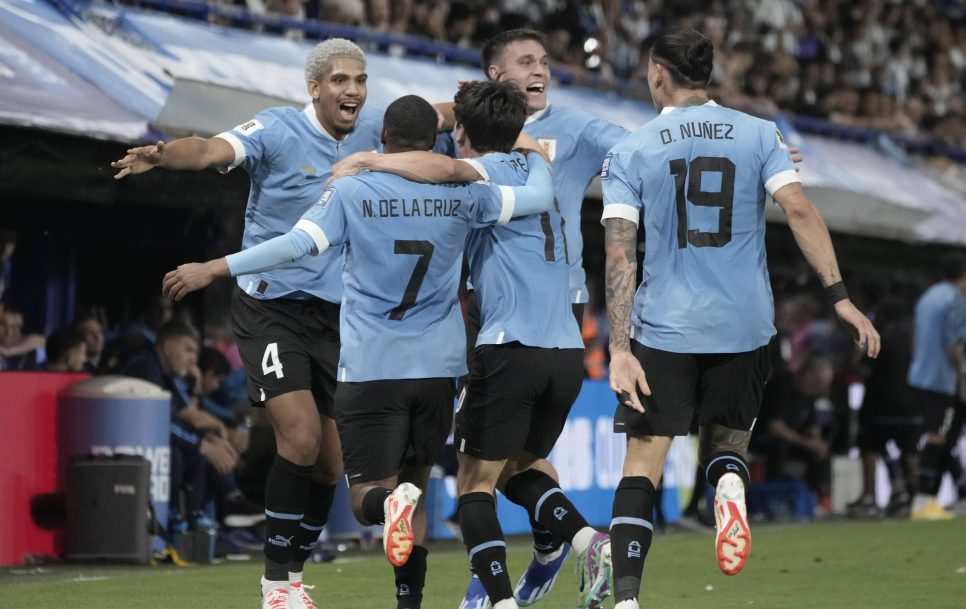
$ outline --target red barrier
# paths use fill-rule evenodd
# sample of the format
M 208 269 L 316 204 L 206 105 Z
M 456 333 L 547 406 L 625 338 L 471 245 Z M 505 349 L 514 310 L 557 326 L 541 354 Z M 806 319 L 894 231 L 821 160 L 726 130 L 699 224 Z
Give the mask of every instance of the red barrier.
M 38 494 L 65 490 L 64 480 L 58 480 L 57 411 L 57 394 L 63 388 L 77 381 L 87 379 L 90 375 L 40 372 L 0 372 L 0 565 L 22 564 L 28 554 L 60 554 L 62 550 L 61 535 L 57 532 L 40 529 L 32 520 L 30 512 L 30 500 Z

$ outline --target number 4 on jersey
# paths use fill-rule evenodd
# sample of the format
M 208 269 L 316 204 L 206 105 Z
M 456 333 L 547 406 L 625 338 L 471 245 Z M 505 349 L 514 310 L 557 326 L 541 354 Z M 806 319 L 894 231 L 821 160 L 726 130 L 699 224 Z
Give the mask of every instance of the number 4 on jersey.
M 276 374 L 276 378 L 280 379 L 284 377 L 282 364 L 279 358 L 278 351 L 278 343 L 274 342 L 267 345 L 262 361 L 263 374 L 267 376 L 272 373 Z

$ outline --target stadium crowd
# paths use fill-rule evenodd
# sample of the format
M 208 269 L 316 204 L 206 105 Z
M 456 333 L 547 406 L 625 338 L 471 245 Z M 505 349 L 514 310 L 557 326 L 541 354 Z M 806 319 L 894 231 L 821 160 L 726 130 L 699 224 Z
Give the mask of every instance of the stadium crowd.
M 376 32 L 418 36 L 470 48 L 480 48 L 483 42 L 498 32 L 517 27 L 537 27 L 548 35 L 548 49 L 555 68 L 569 72 L 579 82 L 612 84 L 620 79 L 646 92 L 647 54 L 654 37 L 668 26 L 696 27 L 713 41 L 716 51 L 711 92 L 721 103 L 759 115 L 773 115 L 780 111 L 824 119 L 840 125 L 878 130 L 920 142 L 938 140 L 956 148 L 966 148 L 963 95 L 966 78 L 966 25 L 961 4 L 936 1 L 900 2 L 885 0 L 761 0 L 698 2 L 691 0 L 558 0 L 485 2 L 476 0 L 234 0 L 257 13 L 275 13 L 299 19 L 308 18 L 356 26 Z M 392 46 L 380 50 L 403 53 L 402 47 Z M 303 35 L 295 29 L 289 35 Z

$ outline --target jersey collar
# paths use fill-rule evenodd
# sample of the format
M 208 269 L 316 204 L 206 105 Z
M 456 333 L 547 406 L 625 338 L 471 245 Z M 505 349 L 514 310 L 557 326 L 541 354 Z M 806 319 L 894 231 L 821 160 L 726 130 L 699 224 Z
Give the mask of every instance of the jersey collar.
M 526 118 L 524 125 L 529 124 L 537 120 L 551 108 L 549 102 L 545 107 L 545 108 L 535 112 Z
M 667 114 L 679 108 L 678 107 L 671 106 L 662 108 L 661 115 Z M 701 106 L 719 106 L 714 100 L 709 100 Z
M 308 103 L 305 107 L 303 111 L 311 125 L 321 134 L 332 141 L 336 141 L 336 138 L 329 133 L 321 124 L 316 114 L 312 103 Z

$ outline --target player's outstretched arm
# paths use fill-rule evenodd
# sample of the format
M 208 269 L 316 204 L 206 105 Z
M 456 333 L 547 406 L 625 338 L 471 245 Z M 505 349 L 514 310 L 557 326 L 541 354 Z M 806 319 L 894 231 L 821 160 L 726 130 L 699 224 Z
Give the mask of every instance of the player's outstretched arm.
M 861 313 L 847 297 L 827 226 L 818 211 L 808 199 L 799 183 L 792 183 L 784 186 L 775 192 L 773 196 L 777 204 L 782 207 L 797 244 L 806 259 L 818 275 L 824 287 L 831 288 L 830 295 L 833 299 L 836 315 L 849 329 L 858 345 L 871 357 L 877 357 L 880 347 L 880 336 L 866 316 Z
M 119 170 L 114 179 L 121 179 L 127 176 L 143 173 L 157 167 L 173 170 L 200 170 L 210 167 L 228 166 L 235 160 L 235 151 L 226 140 L 216 137 L 207 139 L 196 137 L 186 137 L 167 143 L 160 141 L 153 145 L 131 148 L 123 158 L 111 163 L 112 167 Z
M 179 302 L 185 295 L 208 286 L 216 279 L 220 277 L 236 276 L 262 272 L 299 260 L 314 251 L 321 251 L 310 235 L 300 228 L 294 228 L 289 232 L 237 253 L 202 263 L 187 263 L 166 274 L 163 280 L 162 291 L 163 295 Z
M 456 160 L 444 155 L 426 151 L 409 151 L 400 153 L 382 154 L 371 152 L 360 152 L 349 156 L 334 165 L 330 182 L 342 177 L 353 175 L 365 170 L 395 174 L 413 182 L 429 183 L 474 182 L 484 177 L 470 164 Z
M 606 257 L 605 278 L 606 303 L 608 316 L 611 355 L 610 378 L 611 389 L 620 395 L 621 403 L 642 413 L 644 409 L 638 394 L 638 390 L 645 395 L 651 395 L 643 368 L 630 349 L 631 312 L 633 305 L 636 280 L 636 257 L 637 225 L 628 220 L 620 218 L 608 218 L 604 220 Z

